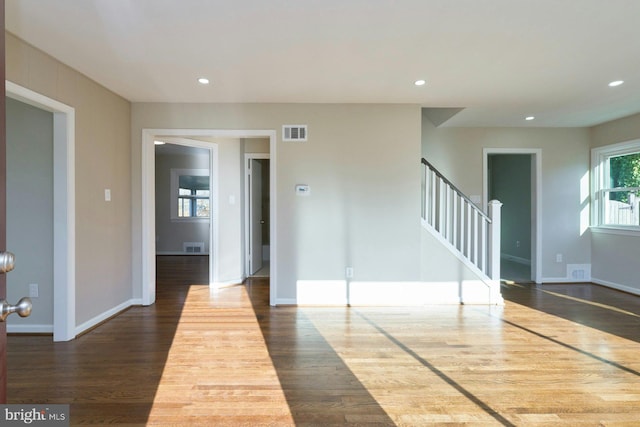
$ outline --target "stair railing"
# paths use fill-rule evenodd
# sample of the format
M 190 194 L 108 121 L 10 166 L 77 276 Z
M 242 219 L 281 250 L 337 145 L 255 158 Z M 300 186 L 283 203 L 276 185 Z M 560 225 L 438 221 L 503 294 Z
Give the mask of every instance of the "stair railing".
M 423 157 L 422 162 L 422 195 L 421 216 L 423 221 L 435 231 L 461 255 L 491 280 L 500 280 L 500 209 L 502 205 L 498 200 L 489 201 L 489 212 L 485 213 Z

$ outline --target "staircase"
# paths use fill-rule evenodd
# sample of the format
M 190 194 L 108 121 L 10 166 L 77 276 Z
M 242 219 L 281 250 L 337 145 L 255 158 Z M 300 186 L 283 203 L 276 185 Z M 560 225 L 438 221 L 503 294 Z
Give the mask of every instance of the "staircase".
M 421 211 L 422 225 L 475 274 L 489 290 L 489 303 L 494 304 L 504 304 L 500 292 L 500 208 L 502 204 L 496 200 L 489 201 L 488 214 L 484 212 L 423 157 L 422 162 L 422 196 Z M 465 299 L 461 294 L 461 303 Z

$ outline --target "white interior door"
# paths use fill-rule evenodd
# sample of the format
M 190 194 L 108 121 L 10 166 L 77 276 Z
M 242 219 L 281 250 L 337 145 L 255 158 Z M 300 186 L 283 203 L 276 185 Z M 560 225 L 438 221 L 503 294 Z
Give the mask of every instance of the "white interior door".
M 259 160 L 251 159 L 250 164 L 250 255 L 250 275 L 254 274 L 263 267 L 262 254 L 262 229 L 263 225 L 262 210 L 262 165 Z

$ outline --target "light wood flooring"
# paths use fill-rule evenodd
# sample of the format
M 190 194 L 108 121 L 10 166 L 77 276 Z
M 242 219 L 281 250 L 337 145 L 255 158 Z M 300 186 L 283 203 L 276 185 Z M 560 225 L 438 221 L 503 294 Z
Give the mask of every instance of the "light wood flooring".
M 592 285 L 512 285 L 504 287 L 505 307 L 471 306 L 431 306 L 418 308 L 274 307 L 268 306 L 268 278 L 249 279 L 246 284 L 212 291 L 204 285 L 176 284 L 180 279 L 159 277 L 156 305 L 148 307 L 134 307 L 82 337 L 67 343 L 52 343 L 50 336 L 9 336 L 9 403 L 71 403 L 71 425 L 183 425 L 187 426 L 330 425 L 617 426 L 640 426 L 640 298 Z

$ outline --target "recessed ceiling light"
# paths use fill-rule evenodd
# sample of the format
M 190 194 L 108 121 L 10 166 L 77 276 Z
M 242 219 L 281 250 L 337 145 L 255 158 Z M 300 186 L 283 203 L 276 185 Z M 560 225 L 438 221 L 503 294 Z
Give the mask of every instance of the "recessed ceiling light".
M 422 79 L 418 80 L 417 79 L 414 83 L 414 85 L 418 86 L 422 86 L 426 84 L 426 81 Z
M 527 121 L 531 121 L 535 119 L 535 117 L 533 116 L 528 116 L 524 119 Z
M 156 145 L 163 145 L 166 143 L 162 141 L 155 140 L 154 143 Z
M 608 86 L 613 87 L 619 86 L 623 84 L 625 82 L 622 80 L 617 80 L 609 83 Z
M 210 83 L 209 79 L 202 77 L 197 79 L 200 84 L 206 85 Z

